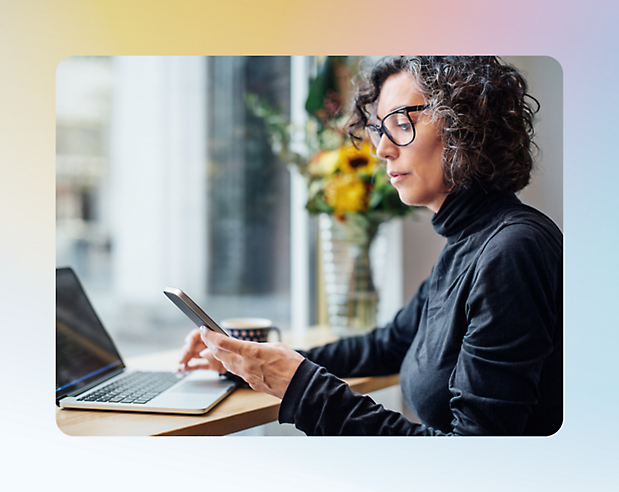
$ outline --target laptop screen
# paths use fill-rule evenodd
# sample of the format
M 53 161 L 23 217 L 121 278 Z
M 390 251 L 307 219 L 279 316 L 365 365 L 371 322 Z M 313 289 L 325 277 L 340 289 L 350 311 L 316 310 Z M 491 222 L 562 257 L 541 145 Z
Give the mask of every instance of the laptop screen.
M 73 270 L 69 268 L 61 268 L 56 270 L 56 400 L 104 376 L 112 374 L 123 368 L 124 365 L 118 352 L 95 312 Z

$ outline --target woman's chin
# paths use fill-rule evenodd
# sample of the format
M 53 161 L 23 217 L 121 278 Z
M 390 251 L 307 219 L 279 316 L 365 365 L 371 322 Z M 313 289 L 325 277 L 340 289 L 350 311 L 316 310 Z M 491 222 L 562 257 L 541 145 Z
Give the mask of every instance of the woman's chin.
M 408 206 L 420 206 L 414 198 L 409 195 L 398 189 L 398 194 L 401 202 Z

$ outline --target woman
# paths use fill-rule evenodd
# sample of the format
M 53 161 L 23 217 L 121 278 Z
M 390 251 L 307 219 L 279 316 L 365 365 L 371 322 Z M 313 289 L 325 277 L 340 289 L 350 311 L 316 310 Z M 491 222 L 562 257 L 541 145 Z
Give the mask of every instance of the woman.
M 435 214 L 431 223 L 448 240 L 428 279 L 389 325 L 364 336 L 346 339 L 305 352 L 296 352 L 280 344 L 253 344 L 230 339 L 205 330 L 190 333 L 180 359 L 183 370 L 191 358 L 198 358 L 193 367 L 227 370 L 244 378 L 253 388 L 282 398 L 279 421 L 294 424 L 308 435 L 552 435 L 562 426 L 562 234 L 549 218 L 520 202 L 515 194 L 528 184 L 532 167 L 531 146 L 533 112 L 527 101 L 526 82 L 516 70 L 493 57 L 400 57 L 381 60 L 360 88 L 348 130 L 354 140 L 361 138 L 360 131 L 367 132 L 404 204 L 429 207 Z M 416 424 L 352 391 L 338 377 L 393 374 L 398 372 L 404 401 L 424 423 Z

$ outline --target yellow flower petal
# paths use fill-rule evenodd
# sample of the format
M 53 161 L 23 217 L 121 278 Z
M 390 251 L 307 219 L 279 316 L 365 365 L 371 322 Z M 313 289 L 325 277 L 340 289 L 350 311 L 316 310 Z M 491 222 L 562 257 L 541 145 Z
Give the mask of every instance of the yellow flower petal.
M 334 215 L 342 216 L 346 213 L 366 212 L 368 205 L 368 198 L 365 185 L 359 178 L 352 174 L 340 173 L 332 178 L 324 188 L 325 196 L 325 200 L 330 206 L 334 207 Z
M 311 175 L 318 176 L 327 176 L 334 173 L 338 168 L 341 152 L 339 148 L 335 150 L 327 151 L 319 151 L 311 158 L 308 164 L 308 171 Z

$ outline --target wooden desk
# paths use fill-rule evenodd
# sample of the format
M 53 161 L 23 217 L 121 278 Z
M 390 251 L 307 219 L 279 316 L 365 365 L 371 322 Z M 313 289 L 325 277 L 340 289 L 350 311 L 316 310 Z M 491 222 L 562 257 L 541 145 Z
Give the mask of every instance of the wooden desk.
M 199 416 L 103 411 L 90 411 L 56 409 L 56 422 L 61 431 L 70 436 L 173 436 L 226 435 L 268 423 L 277 420 L 280 400 L 267 394 L 247 389 L 238 389 L 206 414 Z M 284 334 L 284 342 L 294 348 L 309 348 L 335 339 L 327 327 L 316 327 L 303 334 Z M 144 368 L 165 368 L 175 370 L 177 364 L 179 349 L 156 354 L 133 358 L 127 363 L 132 366 Z M 352 378 L 346 380 L 354 391 L 363 394 L 397 384 L 398 375 L 382 377 Z

